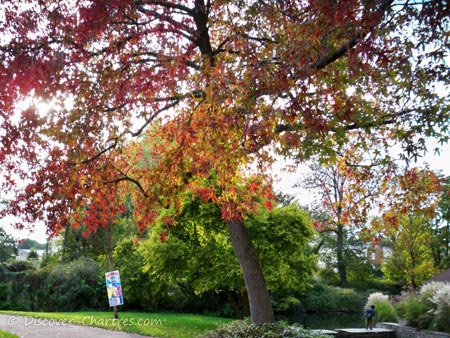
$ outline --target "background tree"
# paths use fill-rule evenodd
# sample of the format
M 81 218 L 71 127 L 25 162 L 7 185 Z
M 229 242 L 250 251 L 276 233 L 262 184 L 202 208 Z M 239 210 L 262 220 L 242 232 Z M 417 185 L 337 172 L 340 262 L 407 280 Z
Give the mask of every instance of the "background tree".
M 123 282 L 122 287 L 126 300 L 125 307 L 135 309 L 147 311 L 153 311 L 170 310 L 167 308 L 161 307 L 161 303 L 164 297 L 166 290 L 162 284 L 157 280 L 158 276 L 150 276 L 145 267 L 145 260 L 144 251 L 141 245 L 142 241 L 136 241 L 135 238 L 130 237 L 122 239 L 115 247 L 114 252 L 114 261 L 117 268 L 120 272 Z
M 436 274 L 438 270 L 434 263 L 432 252 L 430 245 L 434 240 L 432 231 L 429 220 L 418 215 L 408 215 L 400 219 L 397 231 L 393 232 L 390 238 L 393 250 L 392 255 L 386 262 L 383 270 L 388 278 L 394 281 L 402 283 L 408 286 L 414 292 L 422 283 Z
M 435 261 L 435 265 L 440 267 L 441 271 L 450 268 L 449 250 L 450 248 L 450 177 L 446 177 L 442 183 L 442 190 L 439 199 L 439 203 L 437 209 L 437 216 L 433 224 L 434 238 L 435 240 L 430 244 L 433 251 L 433 256 Z
M 28 260 L 37 260 L 39 257 L 37 251 L 35 249 L 31 249 L 27 257 Z
M 18 246 L 17 244 L 18 249 L 30 249 L 34 248 L 36 249 L 45 250 L 46 248 L 46 244 L 44 243 L 40 243 L 34 240 L 27 238 L 25 238 L 18 241 Z
M 359 281 L 368 280 L 376 274 L 376 270 L 370 265 L 367 258 L 367 254 L 370 244 L 362 240 L 359 235 L 359 232 L 352 228 L 343 228 L 343 235 L 342 259 L 346 269 L 347 281 Z M 337 244 L 335 232 L 318 229 L 318 240 L 321 245 L 318 254 L 323 267 L 319 271 L 319 276 L 325 281 L 341 285 L 341 281 L 336 259 Z
M 394 279 L 407 281 L 410 288 L 414 291 L 425 280 L 433 275 L 437 271 L 432 254 L 432 244 L 435 238 L 432 229 L 431 222 L 436 216 L 436 207 L 439 202 L 439 194 L 441 186 L 441 180 L 435 173 L 427 169 L 410 168 L 405 170 L 403 174 L 398 176 L 390 182 L 389 206 L 380 219 L 373 220 L 372 224 L 374 229 L 391 238 L 393 245 L 393 254 L 386 266 L 387 275 Z
M 0 227 L 0 262 L 4 262 L 12 258 L 13 255 L 17 255 L 17 249 L 16 244 L 12 236 L 8 235 L 4 229 Z
M 448 138 L 448 97 L 440 95 L 435 88 L 448 88 L 449 68 L 445 62 L 449 7 L 446 2 L 398 3 L 391 0 L 326 2 L 211 1 L 198 0 L 181 3 L 147 0 L 72 2 L 58 1 L 15 1 L 2 4 L 0 30 L 0 121 L 2 125 L 0 157 L 6 186 L 16 185 L 18 178 L 28 186 L 18 191 L 6 212 L 23 217 L 22 225 L 43 217 L 51 232 L 57 232 L 70 224 L 69 220 L 83 199 L 92 197 L 92 191 L 79 182 L 81 177 L 88 177 L 99 185 L 125 179 L 136 184 L 141 194 L 135 205 L 147 213 L 139 219 L 141 226 L 153 223 L 162 204 L 165 208 L 183 190 L 209 194 L 211 187 L 203 180 L 215 170 L 218 193 L 209 196 L 220 207 L 242 269 L 248 292 L 252 321 L 258 323 L 274 321 L 267 288 L 257 256 L 243 223 L 245 216 L 255 211 L 262 197 L 270 199 L 271 189 L 264 186 L 271 181 L 265 174 L 273 160 L 273 149 L 285 155 L 293 155 L 302 160 L 315 154 L 333 161 L 335 148 L 348 142 L 348 130 L 360 130 L 357 145 L 362 145 L 378 132 L 401 142 L 408 157 L 424 150 L 425 140 L 421 135 L 436 136 L 441 140 Z M 133 175 L 116 162 L 132 138 L 146 132 L 149 125 L 159 118 L 162 126 L 152 136 L 163 140 L 155 153 L 161 160 L 153 173 L 137 172 Z M 21 109 L 20 102 L 41 100 L 52 102 L 54 109 L 44 117 L 32 106 Z M 259 179 L 242 180 L 242 171 L 248 172 L 257 167 Z M 119 171 L 109 170 L 105 178 L 105 164 Z
M 389 178 L 392 164 L 383 163 L 379 160 L 371 159 L 363 149 L 349 149 L 335 164 L 329 165 L 314 162 L 309 165 L 310 173 L 302 185 L 315 192 L 320 197 L 320 203 L 317 207 L 324 211 L 321 215 L 321 219 L 315 221 L 316 229 L 325 235 L 328 242 L 333 239 L 336 244 L 331 246 L 335 255 L 334 259 L 339 273 L 340 284 L 344 287 L 347 283 L 347 261 L 344 256 L 344 252 L 347 251 L 347 259 L 350 259 L 352 249 L 346 241 L 354 237 L 359 229 L 366 227 L 369 213 L 377 207 L 377 201 L 381 200 L 380 196 L 383 188 L 383 181 Z

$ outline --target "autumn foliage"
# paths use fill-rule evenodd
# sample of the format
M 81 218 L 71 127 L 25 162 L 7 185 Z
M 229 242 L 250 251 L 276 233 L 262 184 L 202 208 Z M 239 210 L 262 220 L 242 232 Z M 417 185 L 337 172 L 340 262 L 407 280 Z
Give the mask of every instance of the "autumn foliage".
M 112 176 L 98 179 L 107 182 L 126 178 L 139 181 L 148 198 L 171 199 L 187 181 L 203 197 L 223 203 L 224 218 L 239 217 L 252 210 L 255 196 L 270 196 L 251 182 L 236 183 L 246 165 L 254 164 L 260 173 L 266 171 L 274 148 L 303 158 L 315 153 L 328 157 L 340 143 L 346 142 L 348 130 L 389 129 L 389 137 L 403 141 L 408 152 L 415 153 L 413 135 L 422 132 L 438 134 L 445 130 L 446 100 L 426 86 L 431 82 L 446 85 L 448 71 L 444 63 L 447 6 L 445 2 L 426 2 L 422 5 L 398 4 L 391 1 L 285 2 L 196 2 L 99 0 L 94 2 L 48 1 L 41 0 L 23 3 L 18 1 L 2 4 L 1 87 L 2 148 L 0 154 L 8 175 L 6 184 L 16 180 L 35 182 L 50 172 L 64 180 L 59 182 L 41 182 L 37 190 L 29 189 L 23 199 L 35 204 L 44 198 L 54 210 L 72 208 L 71 202 L 66 205 L 60 200 L 86 194 L 76 183 L 78 172 L 89 171 L 89 175 L 100 177 L 105 165 L 119 168 L 118 172 L 108 171 Z M 157 119 L 159 124 L 148 136 L 154 144 L 151 157 L 157 160 L 156 174 L 131 176 L 128 162 L 123 168 L 121 158 L 128 151 L 130 138 L 147 133 Z M 53 109 L 46 115 L 39 113 L 35 105 L 23 110 L 19 104 L 31 97 L 52 103 Z M 219 195 L 201 182 L 213 171 L 221 191 Z M 57 230 L 56 219 L 66 214 L 46 218 L 50 228 Z M 400 33 L 408 27 L 416 27 L 410 36 Z M 20 213 L 26 208 L 18 204 L 12 213 Z M 33 198 L 38 190 L 46 192 L 38 199 Z M 156 191 L 148 191 L 152 185 L 160 185 Z M 360 142 L 364 143 L 365 132 L 361 132 Z M 157 181 L 164 177 L 165 188 Z M 420 57 L 415 48 L 423 47 Z
M 443 183 L 443 178 L 427 168 L 421 170 L 417 167 L 404 169 L 404 172 L 393 178 L 389 183 L 386 193 L 386 202 L 381 217 L 372 221 L 372 229 L 375 234 L 388 235 L 392 232 L 397 231 L 402 219 L 409 217 L 415 217 L 419 216 L 426 220 L 430 220 L 436 217 L 437 207 L 439 200 L 439 195 L 441 191 Z

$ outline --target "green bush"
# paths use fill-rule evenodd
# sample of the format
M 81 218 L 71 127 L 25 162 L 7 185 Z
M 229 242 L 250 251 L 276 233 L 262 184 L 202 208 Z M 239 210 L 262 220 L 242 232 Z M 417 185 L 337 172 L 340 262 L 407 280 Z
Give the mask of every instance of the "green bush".
M 9 309 L 9 308 L 11 305 L 11 304 L 8 300 L 10 292 L 10 284 L 8 283 L 1 283 L 0 286 L 0 310 Z
M 279 322 L 272 324 L 266 324 L 260 325 L 254 324 L 247 320 L 237 321 L 230 324 L 220 326 L 216 329 L 205 333 L 199 337 L 204 338 L 328 338 L 330 336 L 307 330 L 299 326 L 293 325 L 288 325 L 283 322 Z
M 72 311 L 84 309 L 98 309 L 102 308 L 102 303 L 106 305 L 106 293 L 103 280 L 101 277 L 101 270 L 99 264 L 91 258 L 81 258 L 66 264 L 60 265 L 50 271 L 45 282 L 45 286 L 40 291 L 40 297 L 42 300 L 44 309 L 48 311 Z
M 9 293 L 10 286 L 9 283 L 1 283 L 0 286 L 0 302 L 5 301 L 7 301 Z
M 431 324 L 432 320 L 432 313 L 429 311 L 430 307 L 423 301 L 421 297 L 417 296 L 412 296 L 397 304 L 395 307 L 396 312 L 400 318 L 405 319 L 406 325 L 418 328 L 425 329 L 429 328 Z
M 7 262 L 6 267 L 8 271 L 13 272 L 21 272 L 25 271 L 34 270 L 35 269 L 32 263 L 28 261 L 18 261 L 15 260 Z
M 352 289 L 340 288 L 331 286 L 315 281 L 312 286 L 300 298 L 300 304 L 299 309 L 303 312 L 313 312 L 317 313 L 330 312 L 354 312 L 362 309 L 364 298 Z
M 361 308 L 363 303 L 363 299 L 361 295 L 356 292 L 355 290 L 347 288 L 332 288 L 336 295 L 336 311 L 353 312 L 357 309 Z

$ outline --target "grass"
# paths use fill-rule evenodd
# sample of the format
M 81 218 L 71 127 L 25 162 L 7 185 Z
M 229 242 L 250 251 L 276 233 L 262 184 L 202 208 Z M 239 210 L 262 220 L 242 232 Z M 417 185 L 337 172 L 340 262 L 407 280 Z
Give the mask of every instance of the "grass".
M 11 333 L 0 330 L 0 338 L 19 338 L 18 336 Z
M 375 319 L 375 321 L 379 322 L 383 321 L 392 322 L 398 322 L 398 321 L 394 308 L 388 300 L 380 300 L 374 302 L 376 312 Z
M 69 324 L 92 326 L 106 329 L 123 331 L 127 332 L 164 338 L 192 338 L 203 333 L 207 330 L 213 329 L 220 325 L 231 322 L 233 320 L 224 318 L 208 316 L 189 314 L 157 313 L 125 312 L 119 312 L 119 319 L 114 321 L 112 312 L 96 312 L 92 311 L 60 313 L 26 312 L 8 311 L 0 311 L 0 313 L 27 316 L 41 319 L 58 321 L 64 324 Z M 48 322 L 50 326 L 53 322 Z

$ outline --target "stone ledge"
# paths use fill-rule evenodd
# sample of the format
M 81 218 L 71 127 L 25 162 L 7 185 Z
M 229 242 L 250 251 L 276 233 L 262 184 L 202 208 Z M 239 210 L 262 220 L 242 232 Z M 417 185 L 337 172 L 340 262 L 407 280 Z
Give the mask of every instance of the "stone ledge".
M 338 333 L 338 332 L 334 330 L 320 329 L 315 329 L 310 331 L 312 331 L 312 332 L 320 334 L 324 334 L 332 336 L 336 336 Z
M 355 338 L 359 337 L 372 338 L 396 338 L 396 332 L 392 330 L 384 328 L 376 328 L 369 330 L 362 328 L 348 328 L 346 329 L 336 329 L 337 334 L 336 337 L 341 338 Z

